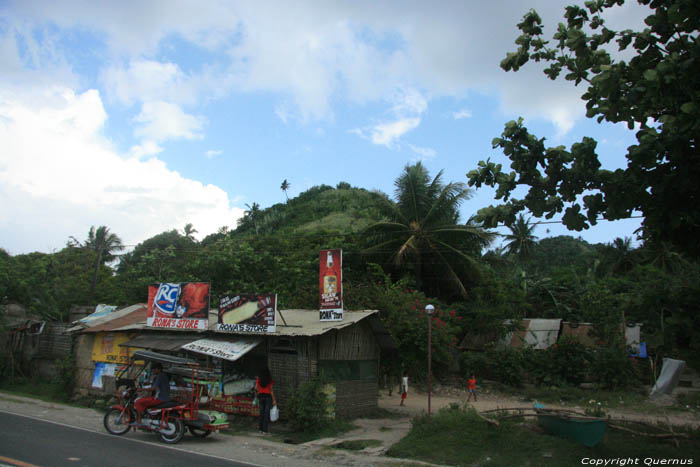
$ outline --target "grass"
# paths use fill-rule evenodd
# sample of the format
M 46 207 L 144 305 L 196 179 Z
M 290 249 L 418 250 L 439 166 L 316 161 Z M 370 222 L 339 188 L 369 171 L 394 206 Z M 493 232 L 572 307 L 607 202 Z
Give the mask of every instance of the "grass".
M 663 459 L 700 459 L 700 439 L 696 433 L 689 441 L 681 441 L 678 449 L 674 444 L 611 429 L 606 433 L 604 441 L 594 448 L 587 448 L 576 443 L 540 432 L 533 422 L 518 420 L 503 420 L 498 427 L 489 424 L 478 417 L 474 411 L 458 408 L 442 409 L 431 417 L 424 416 L 414 419 L 411 432 L 388 451 L 388 456 L 416 459 L 437 464 L 461 466 L 486 464 L 496 466 L 559 466 L 580 465 L 583 458 L 605 459 L 620 458 L 638 458 L 641 465 L 644 458 Z
M 342 442 L 338 444 L 333 445 L 333 448 L 354 451 L 358 451 L 362 450 L 366 448 L 382 446 L 382 442 L 378 440 L 370 439 L 363 439 L 361 440 L 351 440 Z
M 30 379 L 18 379 L 12 384 L 7 381 L 0 382 L 0 390 L 10 394 L 21 396 L 30 397 L 48 402 L 69 403 L 69 396 L 65 390 L 60 384 L 56 383 L 28 380 Z
M 299 432 L 301 431 L 293 431 L 287 424 L 281 424 L 279 435 L 283 440 L 284 442 L 292 444 L 299 444 L 318 439 L 325 438 L 332 438 L 357 428 L 357 426 L 348 421 L 342 420 L 333 420 L 324 427 L 314 430 Z

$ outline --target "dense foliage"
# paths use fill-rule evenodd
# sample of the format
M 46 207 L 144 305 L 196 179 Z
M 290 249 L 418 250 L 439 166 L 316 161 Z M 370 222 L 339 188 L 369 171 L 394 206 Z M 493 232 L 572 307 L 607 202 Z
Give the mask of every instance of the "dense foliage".
M 625 218 L 637 212 L 643 213 L 643 236 L 652 244 L 667 242 L 677 250 L 693 257 L 700 256 L 700 214 L 698 210 L 700 165 L 698 158 L 697 136 L 700 131 L 700 51 L 697 40 L 700 23 L 700 3 L 695 0 L 638 0 L 640 4 L 651 9 L 643 30 L 613 31 L 606 26 L 603 15 L 623 0 L 590 0 L 583 7 L 568 6 L 565 13 L 566 23 L 560 23 L 551 43 L 544 39 L 541 19 L 535 11 L 528 12 L 518 26 L 522 34 L 516 41 L 519 50 L 509 54 L 500 64 L 505 71 L 517 71 L 529 61 L 544 61 L 548 66 L 543 73 L 555 80 L 563 71 L 565 80 L 588 85 L 582 98 L 586 103 L 587 117 L 614 123 L 624 122 L 635 134 L 638 143 L 626 149 L 627 168 L 611 171 L 602 167 L 596 152 L 597 141 L 588 137 L 566 149 L 562 146 L 546 147 L 545 140 L 529 133 L 521 119 L 507 123 L 503 134 L 492 143 L 510 159 L 512 171 L 504 172 L 501 166 L 489 160 L 480 162 L 478 168 L 468 173 L 469 184 L 477 187 L 483 184 L 497 187 L 497 198 L 504 203 L 479 210 L 479 218 L 489 226 L 500 222 L 513 223 L 518 212 L 527 209 L 538 218 L 564 212 L 563 221 L 571 229 L 579 231 L 595 224 L 599 216 L 611 220 Z M 529 190 L 522 200 L 510 197 L 518 186 Z M 613 49 L 633 53 L 629 61 Z

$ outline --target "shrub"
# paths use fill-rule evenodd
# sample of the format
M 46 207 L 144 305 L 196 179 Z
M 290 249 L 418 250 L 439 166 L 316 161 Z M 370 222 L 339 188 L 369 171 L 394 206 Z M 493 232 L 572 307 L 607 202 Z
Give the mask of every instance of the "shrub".
M 613 344 L 608 346 L 600 347 L 595 351 L 591 369 L 596 378 L 602 386 L 610 388 L 622 388 L 632 386 L 640 382 L 639 370 L 635 367 L 632 359 L 627 355 L 627 350 L 624 344 Z
M 544 350 L 524 349 L 525 357 L 530 378 L 538 385 L 556 386 L 567 385 L 577 385 L 584 381 L 592 358 L 591 350 L 573 339 L 563 337 L 559 342 Z
M 75 364 L 72 356 L 66 356 L 56 360 L 57 375 L 54 380 L 54 383 L 58 384 L 63 394 L 67 399 L 73 392 L 75 381 Z
M 292 428 L 296 431 L 320 430 L 329 424 L 330 420 L 328 409 L 329 404 L 327 395 L 323 391 L 325 384 L 322 378 L 315 378 L 300 385 L 294 393 L 287 408 L 287 412 Z

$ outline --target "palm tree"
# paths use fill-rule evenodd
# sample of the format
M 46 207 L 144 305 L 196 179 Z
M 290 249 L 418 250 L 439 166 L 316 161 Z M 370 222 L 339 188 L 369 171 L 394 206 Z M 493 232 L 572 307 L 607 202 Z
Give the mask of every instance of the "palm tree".
M 199 232 L 194 228 L 192 223 L 187 223 L 184 228 L 183 233 L 186 238 L 190 240 L 195 241 L 194 236 L 195 233 Z
M 384 210 L 387 220 L 373 224 L 365 231 L 373 245 L 365 250 L 366 254 L 377 255 L 396 272 L 413 271 L 419 287 L 425 287 L 427 293 L 447 295 L 456 293 L 463 297 L 467 295 L 465 278 L 478 272 L 475 256 L 479 254 L 482 246 L 489 243 L 491 235 L 472 223 L 460 225 L 458 209 L 461 203 L 470 197 L 471 193 L 464 183 L 450 183 L 446 185 L 441 182 L 442 170 L 432 181 L 426 168 L 420 162 L 415 165 L 407 165 L 395 182 L 395 203 L 388 200 Z M 448 283 L 448 289 L 441 290 L 440 283 Z
M 287 199 L 287 204 L 289 200 L 287 193 L 287 191 L 290 187 L 291 186 L 287 180 L 288 179 L 284 179 L 281 185 L 281 190 L 284 192 Z
M 97 278 L 100 266 L 113 261 L 116 257 L 115 253 L 123 250 L 124 248 L 122 241 L 116 234 L 110 232 L 109 228 L 105 226 L 101 226 L 96 229 L 91 225 L 86 241 L 82 243 L 73 237 L 70 237 L 69 245 L 82 248 L 87 250 L 91 250 L 95 252 L 95 260 L 92 279 L 89 294 L 89 303 L 92 304 L 97 281 Z
M 248 217 L 253 222 L 255 230 L 257 236 L 259 233 L 258 220 L 260 216 L 261 212 L 259 204 L 255 202 L 253 202 L 252 206 L 246 203 L 245 206 L 249 209 L 244 212 L 244 217 Z
M 537 238 L 533 234 L 536 225 L 529 223 L 531 218 L 526 219 L 521 213 L 515 223 L 509 226 L 511 233 L 503 236 L 509 241 L 505 246 L 507 254 L 515 256 L 521 261 L 527 260 L 531 255 L 536 244 Z

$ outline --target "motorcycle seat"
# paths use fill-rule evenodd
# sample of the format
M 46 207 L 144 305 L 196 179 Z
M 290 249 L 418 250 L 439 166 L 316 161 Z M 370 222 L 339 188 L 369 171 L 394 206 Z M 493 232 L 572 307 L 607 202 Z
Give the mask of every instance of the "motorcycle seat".
M 162 409 L 174 407 L 175 407 L 181 404 L 180 403 L 176 401 L 166 401 L 168 402 L 163 402 L 157 405 L 150 407 L 150 409 Z

